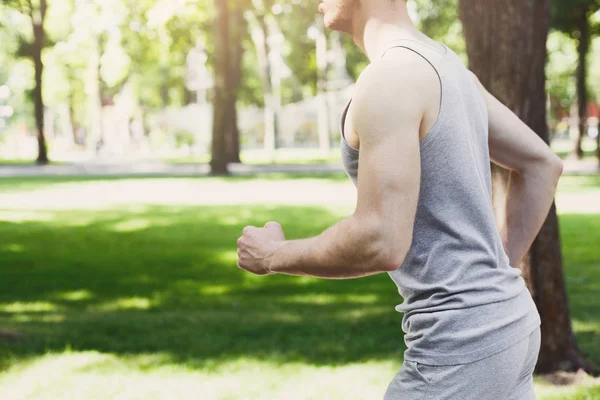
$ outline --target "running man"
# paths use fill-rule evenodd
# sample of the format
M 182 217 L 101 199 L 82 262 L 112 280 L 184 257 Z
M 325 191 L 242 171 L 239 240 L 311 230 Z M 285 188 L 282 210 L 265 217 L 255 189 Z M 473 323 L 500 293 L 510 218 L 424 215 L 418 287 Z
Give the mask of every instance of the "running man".
M 340 127 L 343 162 L 347 174 L 357 188 L 356 212 L 313 238 L 287 241 L 278 222 L 268 222 L 264 228 L 246 226 L 238 240 L 238 267 L 255 274 L 282 274 L 337 279 L 350 279 L 386 272 L 396 284 L 404 301 L 395 308 L 402 313 L 406 347 L 403 364 L 384 393 L 384 400 L 466 400 L 535 399 L 532 376 L 540 345 L 540 316 L 517 266 L 531 245 L 551 207 L 563 164 L 547 145 L 514 114 L 487 91 L 451 49 L 419 32 L 409 17 L 405 0 L 326 0 L 318 6 L 328 28 L 348 33 L 371 61 L 356 83 L 354 95 L 343 113 Z M 492 205 L 490 161 L 514 171 L 507 194 L 507 218 L 498 230 Z

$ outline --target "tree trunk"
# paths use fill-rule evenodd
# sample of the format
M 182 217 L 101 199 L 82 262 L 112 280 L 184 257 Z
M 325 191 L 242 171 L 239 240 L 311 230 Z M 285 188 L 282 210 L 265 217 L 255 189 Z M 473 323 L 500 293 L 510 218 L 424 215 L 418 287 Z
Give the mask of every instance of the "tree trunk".
M 228 0 L 215 0 L 216 5 L 215 34 L 216 53 L 215 58 L 215 80 L 213 106 L 214 110 L 212 134 L 212 158 L 210 163 L 211 169 L 211 175 L 228 175 L 225 133 L 227 129 L 227 119 L 228 115 L 227 108 L 230 88 L 229 79 L 230 52 L 228 47 L 229 43 L 229 11 Z
M 328 59 L 327 38 L 323 22 L 323 18 L 319 16 L 316 22 L 318 29 L 316 41 L 317 75 L 317 90 L 318 112 L 318 130 L 319 146 L 322 156 L 328 158 L 330 154 L 331 149 L 329 115 L 329 107 L 327 95 L 327 79 Z
M 261 64 L 260 73 L 264 96 L 264 138 L 263 142 L 265 151 L 267 153 L 267 157 L 273 160 L 277 142 L 277 116 L 275 111 L 276 107 L 275 96 L 273 89 L 271 78 L 272 74 L 272 69 L 269 58 L 269 54 L 268 37 L 269 33 L 267 25 L 265 12 L 255 15 L 259 34 L 255 40 L 259 62 Z
M 167 65 L 163 65 L 160 67 L 161 81 L 160 91 L 161 99 L 161 106 L 163 113 L 169 105 L 169 71 Z
M 74 145 L 77 146 L 81 145 L 78 135 L 79 127 L 76 120 L 74 104 L 72 98 L 73 97 L 70 93 L 69 97 L 68 112 L 69 123 L 71 130 L 71 135 Z
M 42 54 L 45 34 L 44 29 L 44 23 L 47 6 L 46 0 L 40 0 L 40 4 L 38 9 L 31 10 L 31 16 L 33 31 L 33 59 L 35 71 L 34 104 L 38 141 L 38 153 L 37 164 L 44 165 L 49 162 L 47 152 L 47 148 L 44 133 L 44 107 L 42 87 L 43 75 L 43 69 Z
M 233 163 L 240 163 L 239 129 L 237 115 L 237 93 L 241 84 L 242 74 L 241 64 L 244 51 L 243 44 L 243 38 L 247 30 L 247 25 L 243 13 L 243 9 L 239 1 L 237 1 L 232 16 L 233 21 L 231 28 L 231 40 L 230 40 L 232 52 L 230 65 L 228 70 L 229 74 L 229 79 L 233 95 L 230 100 L 228 118 L 229 124 L 229 128 L 226 132 L 227 148 L 227 161 Z
M 97 154 L 104 143 L 103 110 L 103 88 L 101 72 L 103 51 L 103 40 L 102 33 L 99 33 L 95 38 L 95 50 L 91 65 L 94 70 L 94 83 L 93 96 L 91 100 L 93 111 L 92 129 L 95 149 Z
M 579 33 L 578 44 L 578 51 L 579 57 L 577 71 L 577 84 L 578 116 L 578 134 L 574 139 L 574 147 L 573 151 L 578 159 L 582 159 L 584 154 L 582 148 L 582 139 L 586 136 L 587 130 L 587 107 L 588 103 L 587 82 L 587 55 L 589 51 L 590 43 L 590 31 L 589 20 L 587 14 L 588 5 L 582 6 L 577 17 L 577 24 Z
M 548 130 L 546 118 L 545 83 L 546 44 L 550 21 L 550 0 L 460 0 L 459 9 L 464 28 L 470 67 L 488 89 L 492 93 L 511 109 L 548 144 Z M 547 218 L 527 255 L 520 266 L 542 318 L 542 345 L 536 371 L 542 373 L 560 370 L 574 371 L 582 368 L 589 369 L 577 347 L 571 325 L 563 273 L 558 221 L 554 203 Z M 506 203 L 506 186 L 510 173 L 492 164 L 495 209 L 498 218 L 504 218 Z
M 226 141 L 227 155 L 227 162 L 232 163 L 241 163 L 240 155 L 239 136 L 238 118 L 237 115 L 238 114 L 236 105 L 234 103 L 229 110 L 228 117 L 230 127 L 227 131 Z
M 600 133 L 598 133 L 596 137 L 597 147 L 596 151 L 596 155 L 598 163 L 598 167 L 600 168 Z
M 194 102 L 194 99 L 195 93 L 186 88 L 184 83 L 182 86 L 183 102 L 184 106 L 187 106 Z
M 81 145 L 78 135 L 78 129 L 79 127 L 77 121 L 75 107 L 75 79 L 76 81 L 75 73 L 71 65 L 65 64 L 66 73 L 67 79 L 69 83 L 69 90 L 67 100 L 69 124 L 70 126 L 71 132 L 70 132 L 74 145 L 77 146 Z

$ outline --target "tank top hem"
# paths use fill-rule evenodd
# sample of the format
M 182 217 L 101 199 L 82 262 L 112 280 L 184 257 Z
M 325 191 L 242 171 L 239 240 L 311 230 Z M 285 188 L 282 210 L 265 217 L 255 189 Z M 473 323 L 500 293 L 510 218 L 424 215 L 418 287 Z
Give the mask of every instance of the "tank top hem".
M 524 321 L 519 329 L 511 335 L 499 341 L 487 346 L 468 353 L 443 354 L 426 351 L 420 351 L 410 348 L 405 351 L 404 356 L 405 360 L 418 362 L 425 365 L 433 365 L 437 366 L 448 365 L 456 365 L 472 363 L 491 356 L 509 348 L 523 339 L 540 326 L 541 322 L 539 315 L 537 311 L 529 313 L 529 317 Z

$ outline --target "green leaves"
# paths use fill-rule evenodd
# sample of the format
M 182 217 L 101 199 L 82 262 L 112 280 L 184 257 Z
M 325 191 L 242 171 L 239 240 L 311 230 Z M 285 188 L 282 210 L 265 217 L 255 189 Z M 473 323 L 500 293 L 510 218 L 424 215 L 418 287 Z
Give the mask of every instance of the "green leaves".
M 31 9 L 30 8 L 31 3 L 29 1 L 23 0 L 0 0 L 0 5 L 3 5 L 18 10 L 18 11 L 23 13 L 30 14 Z
M 600 0 L 553 0 L 552 5 L 552 27 L 570 35 L 577 31 L 577 17 L 584 13 L 589 17 L 594 13 L 600 9 Z M 592 25 L 592 31 L 594 35 L 600 32 L 600 28 L 597 23 Z

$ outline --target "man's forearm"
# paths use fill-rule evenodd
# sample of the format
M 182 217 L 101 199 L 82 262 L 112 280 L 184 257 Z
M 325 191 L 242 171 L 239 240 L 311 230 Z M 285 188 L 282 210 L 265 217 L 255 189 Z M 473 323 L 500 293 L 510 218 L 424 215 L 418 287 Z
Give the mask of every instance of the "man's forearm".
M 331 279 L 352 279 L 384 272 L 389 267 L 385 253 L 377 234 L 376 227 L 369 228 L 367 223 L 361 223 L 353 215 L 341 221 L 326 230 L 321 234 L 313 238 L 286 241 L 272 256 L 269 269 L 273 272 L 290 275 L 309 276 Z
M 505 226 L 501 230 L 501 235 L 511 266 L 516 267 L 526 254 L 542 226 L 547 216 L 553 202 L 557 185 L 562 169 L 553 164 L 547 164 L 533 168 L 520 174 L 512 173 L 507 191 L 506 218 Z

